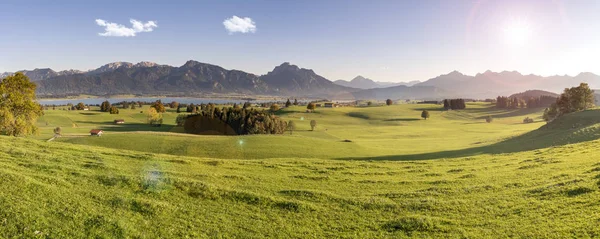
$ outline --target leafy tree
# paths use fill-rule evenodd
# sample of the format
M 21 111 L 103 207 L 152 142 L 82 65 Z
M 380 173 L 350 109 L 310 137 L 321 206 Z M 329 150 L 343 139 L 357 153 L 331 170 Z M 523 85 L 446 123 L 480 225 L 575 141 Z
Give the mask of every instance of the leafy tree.
M 279 110 L 280 108 L 278 104 L 272 104 L 270 107 L 271 112 L 275 112 Z
M 181 105 L 178 105 L 176 112 L 179 113 L 181 113 Z
M 59 137 L 62 136 L 62 128 L 60 127 L 56 127 L 53 131 L 55 135 L 55 137 Z
M 112 114 L 119 114 L 119 109 L 115 106 L 111 106 L 109 113 Z
M 487 123 L 491 123 L 493 120 L 492 116 L 487 116 L 485 119 Z
M 314 129 L 317 125 L 317 124 L 316 120 L 311 120 L 310 122 L 311 130 L 314 131 Z
M 125 109 L 129 109 L 130 107 L 129 106 L 129 102 L 126 102 L 126 101 L 122 103 L 122 108 Z
M 574 87 L 565 89 L 556 102 L 549 107 L 545 110 L 543 118 L 547 121 L 551 121 L 556 118 L 562 116 L 562 115 L 587 109 L 594 106 L 594 99 L 593 92 L 586 83 L 581 83 L 578 87 Z
M 286 104 L 285 102 L 285 107 L 290 107 L 292 104 L 290 100 L 291 99 L 287 99 Z
M 188 116 L 189 115 L 183 114 L 179 114 L 176 118 L 176 126 L 184 126 L 186 120 Z
M 170 103 L 170 108 L 179 108 L 179 102 L 173 101 Z
M 160 113 L 164 113 L 166 110 L 164 106 L 161 101 L 162 100 L 158 100 L 152 104 L 151 107 L 156 109 L 156 111 Z
M 389 106 L 393 104 L 393 101 L 391 99 L 387 99 L 386 101 L 386 105 Z
M 108 112 L 110 111 L 111 105 L 109 101 L 106 101 L 102 102 L 102 103 L 100 107 L 100 110 L 103 112 Z
M 245 109 L 252 107 L 250 106 L 252 105 L 248 102 L 246 102 L 244 103 L 242 108 Z
M 147 117 L 147 122 L 151 125 L 157 125 L 162 124 L 162 114 L 159 113 L 154 107 L 150 107 L 147 111 L 146 113 Z
M 316 106 L 316 104 L 312 102 L 311 102 L 307 105 L 307 109 L 313 111 L 315 110 Z
M 130 109 L 135 110 L 136 108 L 136 104 L 131 104 Z
M 296 126 L 294 121 L 290 120 L 287 125 L 287 130 L 291 131 L 290 132 L 290 135 L 292 135 L 293 131 L 296 130 Z
M 74 107 L 78 110 L 84 110 L 85 106 L 84 103 L 80 102 Z
M 372 106 L 373 103 L 370 101 L 368 103 L 367 101 L 367 106 Z
M 427 110 L 423 110 L 421 114 L 421 117 L 425 119 L 426 120 L 428 120 L 426 119 L 430 117 L 430 116 L 429 112 Z
M 36 133 L 38 129 L 35 124 L 39 116 L 43 115 L 42 106 L 35 101 L 35 93 L 36 87 L 35 83 L 31 82 L 27 76 L 21 73 L 17 73 L 0 80 L 0 133 L 11 136 L 24 136 Z
M 293 105 L 297 106 L 299 104 L 297 100 L 298 99 L 294 99 L 294 101 Z

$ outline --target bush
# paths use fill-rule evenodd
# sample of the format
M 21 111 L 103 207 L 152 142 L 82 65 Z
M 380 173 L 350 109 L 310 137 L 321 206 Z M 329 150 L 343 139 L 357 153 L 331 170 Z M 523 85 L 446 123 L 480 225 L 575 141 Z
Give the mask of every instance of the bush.
M 110 110 L 110 114 L 119 114 L 119 109 L 115 106 L 111 106 Z
M 423 119 L 428 120 L 426 119 L 430 117 L 430 116 L 429 112 L 427 110 L 423 110 L 421 116 Z
M 314 131 L 314 129 L 317 125 L 317 124 L 316 120 L 311 120 L 310 122 L 311 130 Z
M 527 117 L 523 120 L 523 123 L 532 123 L 535 121 L 531 118 Z
M 487 116 L 485 119 L 487 123 L 491 123 L 493 120 L 492 116 Z
M 271 112 L 275 112 L 279 110 L 280 108 L 281 107 L 277 104 L 272 104 L 270 107 Z

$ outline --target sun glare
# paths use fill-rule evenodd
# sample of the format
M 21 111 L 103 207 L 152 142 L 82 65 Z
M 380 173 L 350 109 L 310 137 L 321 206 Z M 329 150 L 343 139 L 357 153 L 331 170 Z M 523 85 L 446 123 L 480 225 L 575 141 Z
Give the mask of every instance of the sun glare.
M 513 19 L 506 24 L 503 30 L 504 35 L 506 43 L 513 46 L 524 46 L 528 44 L 530 40 L 532 35 L 532 31 L 530 26 L 527 21 L 519 19 Z

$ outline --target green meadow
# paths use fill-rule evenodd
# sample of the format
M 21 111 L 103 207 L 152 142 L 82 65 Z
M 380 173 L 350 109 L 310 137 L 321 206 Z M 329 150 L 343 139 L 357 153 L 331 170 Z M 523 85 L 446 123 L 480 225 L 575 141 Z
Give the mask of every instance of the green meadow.
M 174 125 L 177 114 L 171 108 L 165 115 L 163 127 L 148 127 L 141 111 L 147 109 L 121 110 L 119 115 L 89 111 L 46 110 L 38 122 L 41 134 L 28 138 L 0 137 L 0 238 L 166 238 L 175 237 L 198 238 L 406 238 L 492 238 L 507 237 L 530 238 L 600 238 L 600 161 L 600 110 L 590 110 L 566 115 L 548 124 L 541 120 L 542 109 L 498 110 L 489 104 L 472 103 L 465 110 L 445 111 L 438 105 L 412 104 L 366 107 L 318 108 L 315 113 L 305 113 L 305 107 L 290 107 L 276 112 L 281 118 L 296 121 L 297 130 L 283 135 L 219 136 L 186 135 Z M 63 128 L 63 137 L 47 142 L 56 126 Z M 88 137 L 90 129 L 102 129 L 106 133 L 101 137 Z M 428 110 L 432 118 L 425 120 L 420 118 L 421 110 Z M 113 125 L 113 119 L 125 119 L 125 125 Z M 535 123 L 523 124 L 524 117 L 535 118 Z M 318 121 L 315 131 L 310 130 L 310 120 Z M 494 120 L 487 124 L 484 118 L 491 115 Z

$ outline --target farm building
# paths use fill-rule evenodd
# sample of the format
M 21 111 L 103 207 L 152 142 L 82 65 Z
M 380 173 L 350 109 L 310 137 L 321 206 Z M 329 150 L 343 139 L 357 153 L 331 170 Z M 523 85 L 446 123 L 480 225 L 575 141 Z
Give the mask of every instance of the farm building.
M 93 136 L 101 136 L 103 134 L 103 130 L 93 129 L 90 131 L 90 135 Z
M 114 124 L 124 124 L 125 122 L 125 120 L 123 119 L 115 119 L 114 122 Z

